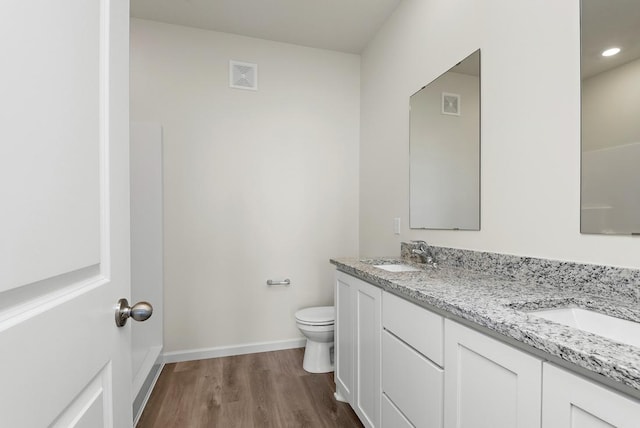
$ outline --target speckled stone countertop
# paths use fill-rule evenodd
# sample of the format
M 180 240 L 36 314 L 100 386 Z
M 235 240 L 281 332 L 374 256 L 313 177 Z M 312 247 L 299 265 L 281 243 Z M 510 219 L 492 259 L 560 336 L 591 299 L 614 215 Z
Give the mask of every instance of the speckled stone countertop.
M 403 258 L 375 258 L 365 259 L 339 258 L 330 260 L 341 271 L 350 274 L 423 306 L 468 321 L 511 339 L 568 363 L 570 368 L 574 366 L 602 376 L 598 379 L 640 398 L 640 348 L 616 342 L 594 334 L 546 320 L 527 313 L 532 310 L 559 307 L 582 307 L 620 318 L 640 322 L 640 307 L 638 296 L 640 285 L 640 270 L 624 269 L 482 253 L 432 247 L 437 250 L 436 258 L 443 261 L 437 269 L 417 264 L 411 260 L 403 243 Z M 422 267 L 422 271 L 390 272 L 374 267 L 375 264 L 390 264 L 394 263 L 412 264 Z M 609 285 L 617 280 L 621 284 L 618 288 Z M 513 264 L 521 266 L 517 269 L 513 269 Z M 462 253 L 468 257 L 458 257 Z

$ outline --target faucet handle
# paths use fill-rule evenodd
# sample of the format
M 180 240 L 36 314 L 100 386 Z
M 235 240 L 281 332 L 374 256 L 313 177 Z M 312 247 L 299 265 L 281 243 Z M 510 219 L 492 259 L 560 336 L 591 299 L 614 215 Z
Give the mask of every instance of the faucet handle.
M 417 249 L 423 252 L 427 251 L 428 247 L 429 247 L 427 243 L 425 241 L 421 240 L 415 240 L 411 242 L 418 247 Z

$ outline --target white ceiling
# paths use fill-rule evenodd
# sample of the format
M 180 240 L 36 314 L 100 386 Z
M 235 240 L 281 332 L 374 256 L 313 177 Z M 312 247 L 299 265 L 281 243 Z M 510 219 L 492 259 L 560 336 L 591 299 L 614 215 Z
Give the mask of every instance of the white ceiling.
M 390 15 L 401 0 L 131 0 L 131 16 L 133 17 L 265 39 L 351 53 L 360 53 L 382 24 Z
M 636 0 L 617 0 L 613 1 L 591 0 L 583 0 L 581 4 L 582 8 L 581 27 L 581 72 L 582 78 L 586 78 L 634 60 L 640 58 L 640 2 Z M 615 56 L 606 58 L 601 56 L 601 51 L 614 46 L 621 48 L 621 52 Z

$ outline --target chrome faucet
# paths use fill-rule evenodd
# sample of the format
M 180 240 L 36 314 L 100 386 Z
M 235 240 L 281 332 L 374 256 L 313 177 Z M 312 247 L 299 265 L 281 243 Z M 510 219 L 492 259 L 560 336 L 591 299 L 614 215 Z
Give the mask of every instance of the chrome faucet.
M 417 241 L 411 241 L 415 244 L 417 244 L 417 248 L 412 249 L 411 252 L 417 255 L 421 258 L 424 263 L 434 268 L 438 267 L 436 259 L 434 255 L 430 246 L 424 241 L 419 240 Z

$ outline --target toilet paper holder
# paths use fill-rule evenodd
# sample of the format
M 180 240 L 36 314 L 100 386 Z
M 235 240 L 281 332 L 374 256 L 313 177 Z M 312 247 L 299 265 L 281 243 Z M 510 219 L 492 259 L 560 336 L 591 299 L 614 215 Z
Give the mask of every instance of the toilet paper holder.
M 285 279 L 281 281 L 274 281 L 270 279 L 269 278 L 266 282 L 268 286 L 289 286 L 291 283 L 290 279 Z

